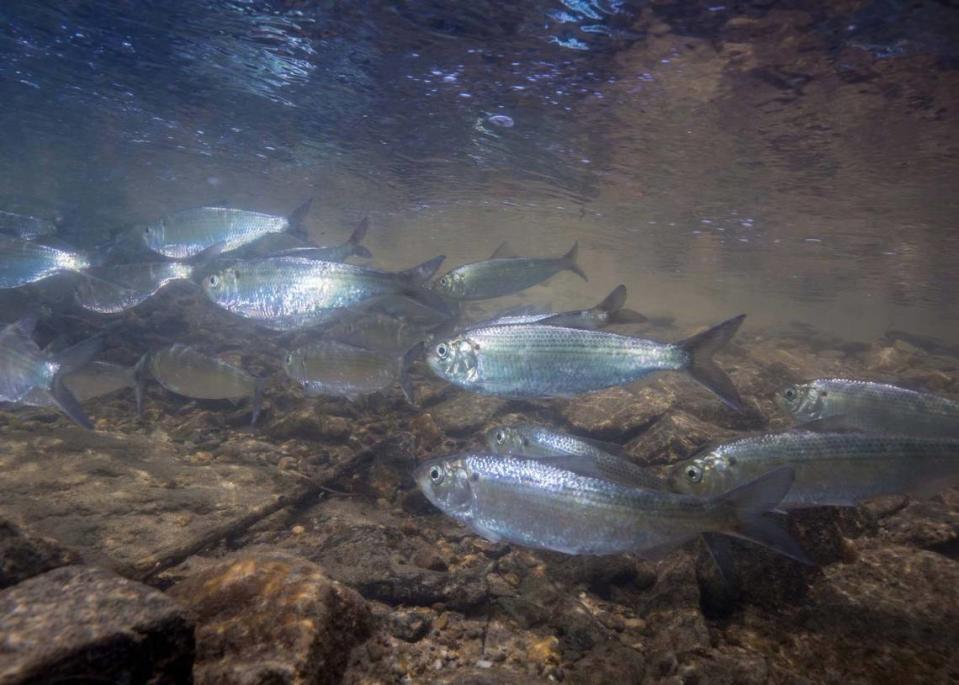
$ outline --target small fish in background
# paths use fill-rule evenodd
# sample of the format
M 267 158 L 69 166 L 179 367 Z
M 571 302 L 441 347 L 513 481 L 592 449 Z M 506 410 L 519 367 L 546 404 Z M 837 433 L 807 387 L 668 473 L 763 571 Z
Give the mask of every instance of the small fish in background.
M 348 319 L 333 324 L 323 330 L 322 334 L 324 338 L 383 353 L 403 354 L 417 343 L 425 340 L 430 336 L 432 328 L 418 324 L 408 319 L 377 312 L 369 312 L 356 318 Z
M 0 288 L 15 288 L 40 281 L 62 273 L 83 271 L 91 266 L 91 260 L 81 252 L 66 248 L 55 247 L 32 241 L 0 235 Z
M 7 234 L 23 240 L 34 240 L 55 235 L 58 229 L 55 221 L 47 219 L 0 210 L 0 233 Z
M 453 269 L 433 284 L 434 291 L 446 297 L 456 300 L 477 300 L 494 298 L 519 292 L 543 282 L 561 271 L 572 271 L 585 281 L 589 279 L 576 263 L 578 248 L 577 243 L 561 258 L 529 258 L 514 256 L 508 245 L 504 241 L 488 260 L 467 264 Z
M 802 429 L 820 431 L 855 431 L 939 437 L 959 437 L 959 403 L 933 394 L 918 392 L 888 384 L 837 378 L 826 378 L 788 386 L 776 394 L 777 404 L 794 418 Z
M 489 320 L 470 325 L 465 328 L 479 327 L 486 325 L 505 325 L 527 323 L 536 323 L 589 330 L 598 330 L 609 325 L 642 323 L 647 321 L 646 317 L 638 312 L 623 308 L 628 293 L 625 285 L 619 285 L 602 301 L 592 308 L 558 313 L 534 311 L 524 312 L 515 310 L 501 314 Z
M 66 376 L 86 365 L 102 348 L 102 339 L 92 338 L 54 354 L 42 351 L 32 338 L 37 319 L 33 315 L 0 329 L 0 401 L 33 406 L 55 405 L 65 415 L 84 428 L 92 429 L 92 423 L 65 382 Z
M 209 299 L 225 310 L 274 330 L 289 331 L 327 323 L 391 296 L 403 296 L 440 312 L 448 311 L 447 302 L 422 286 L 436 271 L 444 258 L 439 256 L 403 272 L 394 273 L 342 263 L 326 262 L 294 257 L 277 257 L 237 262 L 202 279 L 202 286 Z
M 369 249 L 362 244 L 369 227 L 369 220 L 366 216 L 357 226 L 346 242 L 340 245 L 328 247 L 302 247 L 290 248 L 273 254 L 270 256 L 286 256 L 303 257 L 320 261 L 343 262 L 351 257 L 372 258 L 372 254 Z
M 114 314 L 126 311 L 140 304 L 174 281 L 191 281 L 194 271 L 194 265 L 177 262 L 152 262 L 141 264 L 122 264 L 94 268 L 82 274 L 75 290 L 75 298 L 78 304 L 88 310 L 103 314 Z
M 407 372 L 408 367 L 419 351 L 418 345 L 403 355 L 391 354 L 362 348 L 331 340 L 326 340 L 303 346 L 289 353 L 284 362 L 284 370 L 291 379 L 301 384 L 307 396 L 332 396 L 345 397 L 353 401 L 362 396 L 385 390 L 399 383 L 407 399 L 412 403 L 412 387 Z
M 820 506 L 852 506 L 877 496 L 895 494 L 931 495 L 959 483 L 959 439 L 872 434 L 793 431 L 745 438 L 711 448 L 673 466 L 667 480 L 672 491 L 709 497 L 785 465 L 794 470 L 795 479 L 792 487 L 781 503 L 785 509 Z
M 575 436 L 554 430 L 548 427 L 529 424 L 518 424 L 513 426 L 499 425 L 487 430 L 485 435 L 489 449 L 498 454 L 548 459 L 551 463 L 583 475 L 609 479 L 626 485 L 665 490 L 665 482 L 649 470 L 635 464 L 622 456 L 622 448 L 617 445 Z
M 63 379 L 64 384 L 77 400 L 81 403 L 125 389 L 137 390 L 136 366 L 124 366 L 110 362 L 94 361 L 66 374 Z M 33 400 L 23 402 L 32 406 L 49 406 L 55 404 L 50 398 L 39 393 Z
M 575 329 L 541 324 L 493 325 L 470 329 L 432 346 L 426 354 L 427 364 L 441 378 L 473 392 L 515 398 L 531 398 L 573 396 L 615 386 L 630 384 L 655 372 L 672 370 L 685 372 L 716 395 L 731 408 L 742 412 L 743 403 L 731 380 L 713 360 L 713 354 L 726 345 L 739 328 L 746 315 L 741 315 L 728 320 L 698 334 L 675 343 L 663 343 L 601 331 Z
M 715 497 L 703 498 L 629 486 L 601 478 L 585 476 L 557 466 L 544 459 L 474 453 L 464 453 L 423 462 L 416 470 L 413 477 L 428 500 L 444 513 L 491 542 L 504 541 L 538 549 L 581 555 L 633 553 L 646 558 L 657 558 L 705 533 L 716 532 L 750 540 L 807 563 L 804 553 L 775 520 L 765 515 L 776 508 L 793 483 L 792 469 L 781 468 Z
M 313 200 L 308 200 L 286 217 L 239 209 L 220 207 L 202 207 L 177 211 L 138 230 L 141 234 L 143 242 L 150 250 L 172 259 L 184 259 L 192 257 L 218 246 L 221 252 L 227 252 L 248 244 L 268 234 L 286 232 L 306 236 L 303 222 Z
M 176 394 L 195 399 L 238 401 L 252 397 L 252 409 L 251 426 L 255 424 L 261 409 L 262 392 L 267 379 L 255 377 L 242 369 L 183 344 L 177 343 L 169 347 L 145 355 L 137 365 L 137 395 L 138 413 L 142 414 L 145 381 L 151 377 L 166 389 Z

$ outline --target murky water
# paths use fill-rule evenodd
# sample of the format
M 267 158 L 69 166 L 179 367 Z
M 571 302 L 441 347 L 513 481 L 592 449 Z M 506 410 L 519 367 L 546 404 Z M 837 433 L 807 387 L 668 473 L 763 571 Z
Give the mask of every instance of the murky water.
M 147 385 L 143 417 L 127 387 L 84 404 L 96 430 L 86 431 L 48 405 L 0 410 L 0 535 L 15 538 L 9 518 L 40 551 L 0 558 L 0 587 L 78 559 L 166 591 L 186 605 L 219 606 L 196 597 L 244 573 L 264 581 L 222 603 L 257 607 L 226 628 L 201 615 L 197 632 L 201 653 L 213 635 L 238 630 L 225 661 L 263 668 L 275 662 L 313 683 L 316 657 L 284 652 L 274 626 L 299 626 L 311 643 L 316 615 L 334 616 L 329 632 L 343 638 L 326 658 L 347 682 L 799 682 L 800 679 L 955 681 L 958 492 L 954 488 L 926 501 L 895 496 L 850 510 L 824 509 L 793 514 L 793 532 L 818 566 L 808 568 L 753 546 L 732 546 L 738 596 L 725 596 L 702 546 L 655 564 L 626 557 L 567 557 L 486 541 L 439 514 L 418 491 L 411 474 L 427 458 L 482 447 L 484 431 L 502 422 L 533 421 L 602 441 L 618 442 L 636 465 L 660 467 L 685 459 L 706 445 L 793 426 L 773 398 L 784 386 L 819 376 L 889 381 L 956 399 L 959 366 L 959 9 L 945 1 L 850 0 L 843 2 L 629 2 L 624 0 L 314 2 L 309 0 L 11 0 L 0 3 L 0 209 L 58 220 L 57 241 L 116 259 L 137 227 L 182 208 L 223 205 L 287 216 L 306 199 L 314 199 L 305 226 L 319 246 L 343 241 L 368 216 L 372 265 L 397 271 L 443 254 L 442 271 L 488 257 L 504 241 L 526 256 L 560 256 L 576 241 L 587 282 L 564 272 L 522 294 L 467 307 L 475 318 L 519 303 L 549 304 L 557 312 L 595 305 L 619 283 L 629 290 L 627 306 L 651 318 L 639 327 L 618 330 L 672 342 L 737 314 L 748 316 L 733 342 L 717 356 L 739 390 L 747 411 L 729 409 L 683 374 L 662 374 L 646 385 L 608 389 L 576 399 L 516 400 L 477 395 L 442 382 L 417 363 L 412 376 L 416 405 L 405 402 L 398 386 L 349 402 L 346 398 L 313 398 L 283 374 L 284 358 L 314 333 L 275 333 L 220 310 L 196 286 L 178 283 L 123 314 L 95 315 L 76 304 L 72 274 L 0 292 L 0 320 L 41 313 L 36 342 L 59 349 L 99 333 L 104 341 L 99 358 L 125 367 L 125 380 L 143 353 L 185 342 L 246 370 L 230 400 L 192 399 Z M 308 610 L 299 604 L 316 586 L 288 588 L 286 579 L 325 574 L 358 592 L 337 608 L 373 635 L 341 629 L 340 613 Z M 233 682 L 216 666 L 184 656 L 198 682 Z M 250 427 L 252 397 L 264 402 L 256 428 Z M 243 642 L 265 634 L 266 653 Z M 0 681 L 6 646 L 0 629 Z

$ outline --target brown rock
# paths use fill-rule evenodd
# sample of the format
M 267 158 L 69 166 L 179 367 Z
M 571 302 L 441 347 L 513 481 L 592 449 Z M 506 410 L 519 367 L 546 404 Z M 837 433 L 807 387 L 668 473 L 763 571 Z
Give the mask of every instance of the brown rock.
M 0 519 L 0 589 L 14 585 L 26 579 L 55 568 L 81 562 L 79 556 L 72 552 L 63 548 L 52 540 L 30 534 L 8 521 Z
M 197 660 L 194 675 L 198 683 L 235 683 L 245 685 L 275 683 L 335 683 L 344 670 L 350 649 L 368 634 L 369 611 L 364 600 L 354 591 L 329 578 L 320 567 L 308 561 L 273 551 L 244 552 L 197 573 L 172 587 L 169 593 L 191 608 L 197 619 Z
M 500 398 L 483 396 L 465 392 L 457 392 L 453 397 L 437 404 L 430 411 L 436 425 L 447 434 L 456 435 L 463 435 L 471 433 L 479 429 L 490 420 L 506 405 L 506 401 Z
M 275 440 L 295 439 L 323 441 L 335 441 L 344 440 L 349 437 L 352 431 L 352 426 L 350 421 L 344 417 L 318 413 L 314 408 L 310 407 L 281 416 L 265 430 Z
M 659 381 L 632 391 L 625 388 L 612 388 L 564 402 L 560 409 L 562 416 L 570 425 L 573 431 L 586 434 L 605 440 L 623 440 L 653 423 L 673 406 L 676 394 Z
M 624 451 L 634 460 L 643 465 L 672 464 L 691 456 L 707 445 L 716 444 L 736 437 L 736 432 L 705 422 L 690 414 L 679 410 L 673 410 L 661 418 L 648 430 L 626 445 Z

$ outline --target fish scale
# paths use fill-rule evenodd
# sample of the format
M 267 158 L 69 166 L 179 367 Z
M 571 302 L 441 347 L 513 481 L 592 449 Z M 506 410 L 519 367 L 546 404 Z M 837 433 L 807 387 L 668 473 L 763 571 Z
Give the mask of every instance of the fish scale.
M 850 506 L 866 499 L 887 494 L 922 494 L 944 488 L 959 481 L 959 440 L 944 438 L 794 431 L 746 438 L 722 445 L 676 465 L 671 472 L 669 483 L 673 490 L 700 495 L 715 494 L 781 466 L 791 466 L 796 472 L 795 482 L 782 504 L 788 507 L 823 506 Z

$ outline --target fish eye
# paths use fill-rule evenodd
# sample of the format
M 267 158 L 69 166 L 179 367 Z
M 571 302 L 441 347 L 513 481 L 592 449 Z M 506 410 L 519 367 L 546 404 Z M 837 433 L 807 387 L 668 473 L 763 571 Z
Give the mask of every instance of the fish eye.
M 498 444 L 504 444 L 506 441 L 506 433 L 502 430 L 498 430 L 495 436 L 495 439 Z
M 219 282 L 219 278 L 215 275 L 211 275 L 208 279 L 209 286 L 214 288 L 218 286 Z
M 449 349 L 448 345 L 444 343 L 439 343 L 436 348 L 436 352 L 437 356 L 441 359 L 446 359 L 449 353 Z
M 685 470 L 685 475 L 688 480 L 693 483 L 699 483 L 702 479 L 702 470 L 699 466 L 693 465 L 688 465 Z
M 784 393 L 784 397 L 788 400 L 792 400 L 796 398 L 797 392 L 794 387 L 788 387 Z
M 431 481 L 435 482 L 439 482 L 443 476 L 441 469 L 437 466 L 433 466 L 430 470 L 429 474 Z
M 448 275 L 444 275 L 440 280 L 441 285 L 445 285 L 444 286 L 449 284 L 450 280 Z

